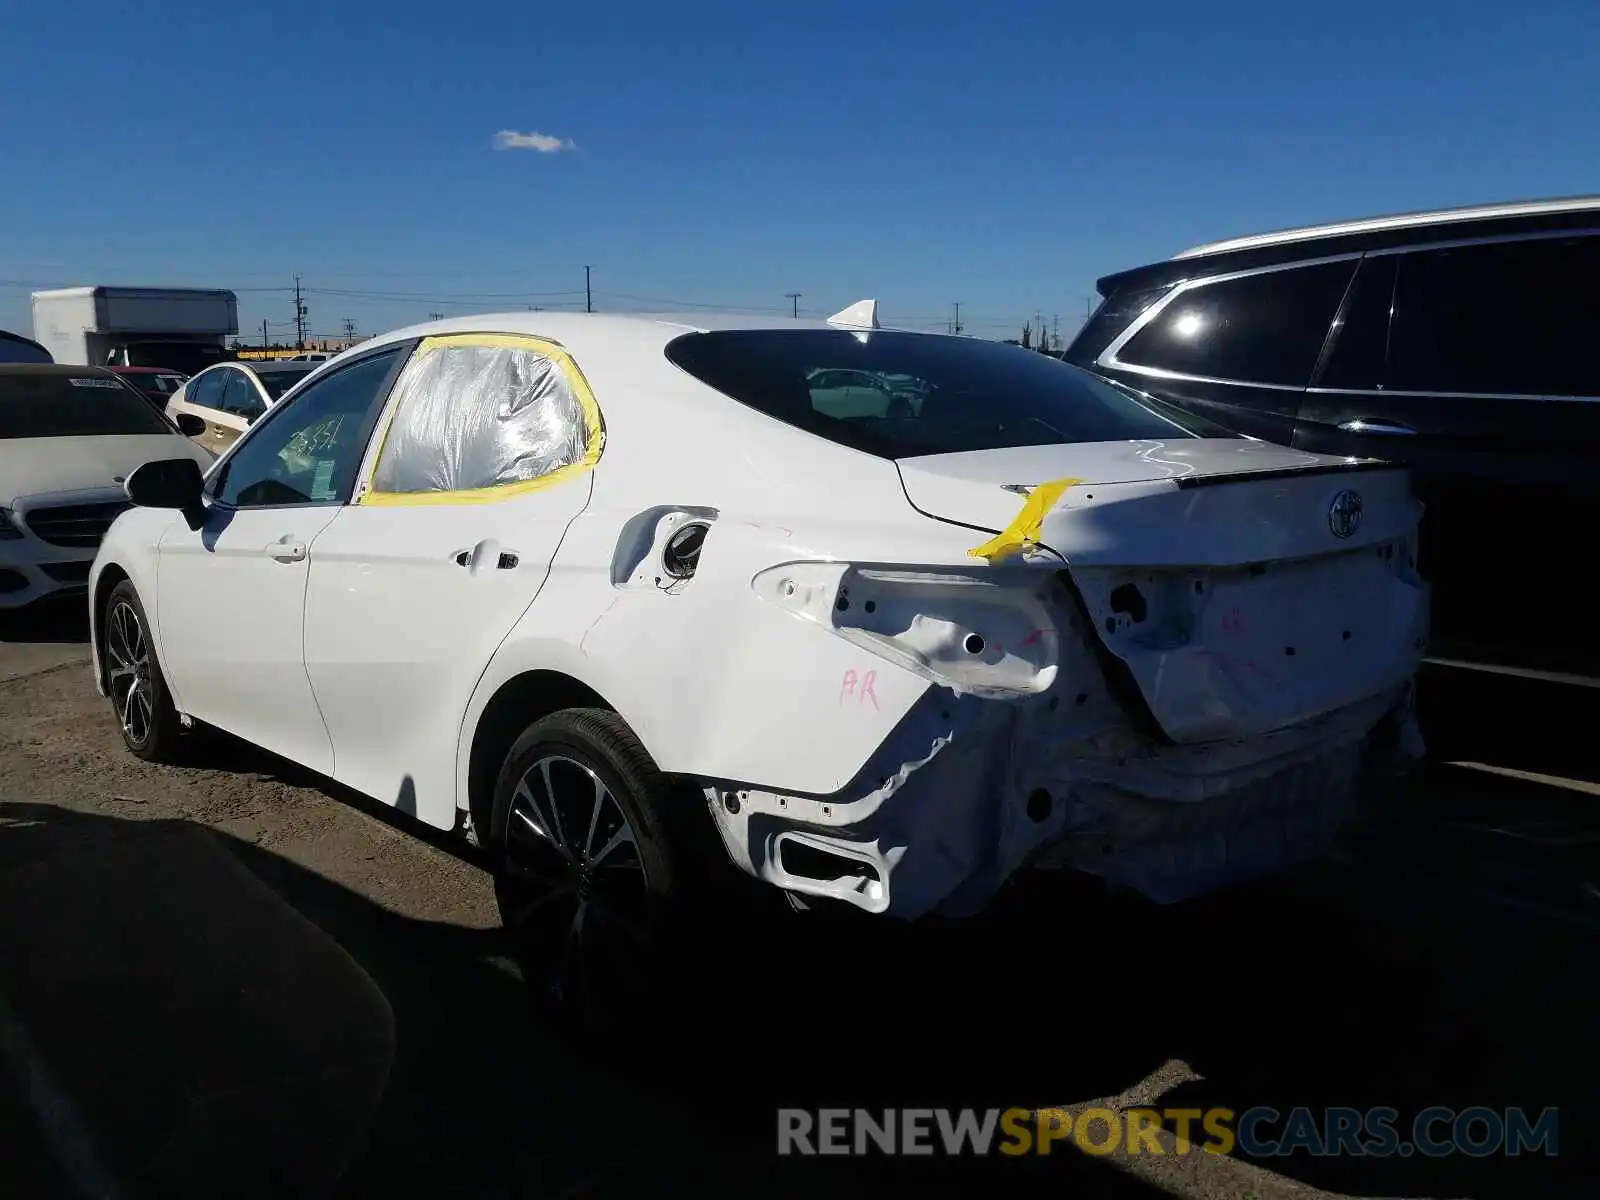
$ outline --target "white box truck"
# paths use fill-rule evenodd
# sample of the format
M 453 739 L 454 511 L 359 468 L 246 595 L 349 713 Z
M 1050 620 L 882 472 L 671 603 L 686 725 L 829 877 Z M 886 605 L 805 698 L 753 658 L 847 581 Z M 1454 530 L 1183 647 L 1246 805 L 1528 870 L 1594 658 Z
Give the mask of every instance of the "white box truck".
M 233 291 L 216 289 L 84 286 L 32 292 L 34 337 L 58 363 L 78 365 L 161 367 L 191 375 L 217 362 L 234 358 L 225 340 L 238 332 L 237 301 Z

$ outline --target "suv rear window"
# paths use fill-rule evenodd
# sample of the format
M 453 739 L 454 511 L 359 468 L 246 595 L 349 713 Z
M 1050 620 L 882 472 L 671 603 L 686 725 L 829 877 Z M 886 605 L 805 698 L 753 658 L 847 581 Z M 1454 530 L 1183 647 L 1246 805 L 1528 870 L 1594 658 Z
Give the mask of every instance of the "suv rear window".
M 1357 265 L 1355 261 L 1339 261 L 1277 270 L 1199 285 L 1179 294 L 1117 353 L 1118 362 L 1204 378 L 1295 387 L 1308 385 L 1331 323 Z
M 174 429 L 143 395 L 114 377 L 22 372 L 0 374 L 0 439 L 82 436 L 137 435 L 173 435 Z
M 1045 355 L 996 342 L 899 331 L 743 330 L 687 334 L 667 344 L 666 357 L 691 375 L 733 399 L 784 422 L 854 449 L 889 458 L 1022 446 L 1126 440 L 1237 436 Z

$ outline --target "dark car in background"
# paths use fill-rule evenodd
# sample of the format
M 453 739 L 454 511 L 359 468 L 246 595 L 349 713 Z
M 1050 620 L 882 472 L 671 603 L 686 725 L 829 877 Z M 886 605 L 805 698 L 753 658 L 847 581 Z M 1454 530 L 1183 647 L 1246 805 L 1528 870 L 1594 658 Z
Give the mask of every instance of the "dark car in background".
M 41 365 L 54 363 L 53 357 L 43 345 L 29 338 L 0 329 L 0 363 Z
M 1222 241 L 1098 280 L 1103 302 L 1069 347 L 1066 359 L 1251 436 L 1312 451 L 1404 462 L 1426 507 L 1420 543 L 1421 571 L 1434 584 L 1432 657 L 1437 661 L 1600 680 L 1600 625 L 1574 604 L 1574 571 L 1600 517 L 1600 359 L 1591 348 L 1600 320 L 1593 282 L 1600 270 L 1600 196 L 1380 217 Z
M 153 367 L 135 367 L 124 366 L 108 368 L 114 373 L 122 377 L 147 397 L 163 412 L 171 399 L 182 387 L 188 377 L 183 373 L 165 368 Z

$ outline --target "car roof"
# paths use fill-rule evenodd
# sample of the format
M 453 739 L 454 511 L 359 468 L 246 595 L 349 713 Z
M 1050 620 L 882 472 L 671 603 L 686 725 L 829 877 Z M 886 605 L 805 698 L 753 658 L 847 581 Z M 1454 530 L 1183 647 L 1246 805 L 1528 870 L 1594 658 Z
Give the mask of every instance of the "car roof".
M 313 364 L 305 361 L 298 362 L 286 360 L 264 361 L 245 361 L 241 360 L 228 365 L 245 367 L 261 375 L 296 373 L 306 373 Z
M 182 372 L 172 368 L 141 366 L 115 366 L 107 368 L 118 374 L 182 374 Z
M 581 347 L 591 353 L 608 340 L 661 345 L 687 333 L 737 331 L 850 330 L 852 326 L 831 324 L 828 319 L 713 311 L 689 313 L 607 313 L 539 312 L 522 310 L 453 317 L 392 330 L 368 339 L 335 358 L 371 351 L 393 343 L 433 336 L 474 333 L 518 334 L 553 341 L 573 351 Z M 882 331 L 944 337 L 957 335 L 896 329 L 884 324 Z
M 560 341 L 565 335 L 649 335 L 668 339 L 682 333 L 728 330 L 835 329 L 824 319 L 763 316 L 721 312 L 692 313 L 586 313 L 511 311 L 454 317 L 393 330 L 360 343 L 358 349 L 420 337 L 479 332 L 520 334 Z
M 1600 195 L 1528 200 L 1373 216 L 1249 235 L 1194 246 L 1172 257 L 1111 274 L 1096 282 L 1102 297 L 1129 286 L 1152 286 L 1197 276 L 1326 256 L 1336 256 L 1450 240 L 1469 240 L 1513 234 L 1589 229 L 1600 225 Z

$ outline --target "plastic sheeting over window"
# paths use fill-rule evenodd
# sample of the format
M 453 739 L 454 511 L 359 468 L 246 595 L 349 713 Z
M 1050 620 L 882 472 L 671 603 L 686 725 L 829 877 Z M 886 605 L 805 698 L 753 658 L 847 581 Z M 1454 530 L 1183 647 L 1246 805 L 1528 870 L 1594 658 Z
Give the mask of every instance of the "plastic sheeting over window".
M 371 500 L 386 494 L 399 496 L 480 491 L 541 480 L 565 468 L 592 462 L 599 452 L 598 414 L 579 374 L 559 348 L 526 337 L 464 337 L 424 341 L 395 385 L 394 415 L 372 479 Z

